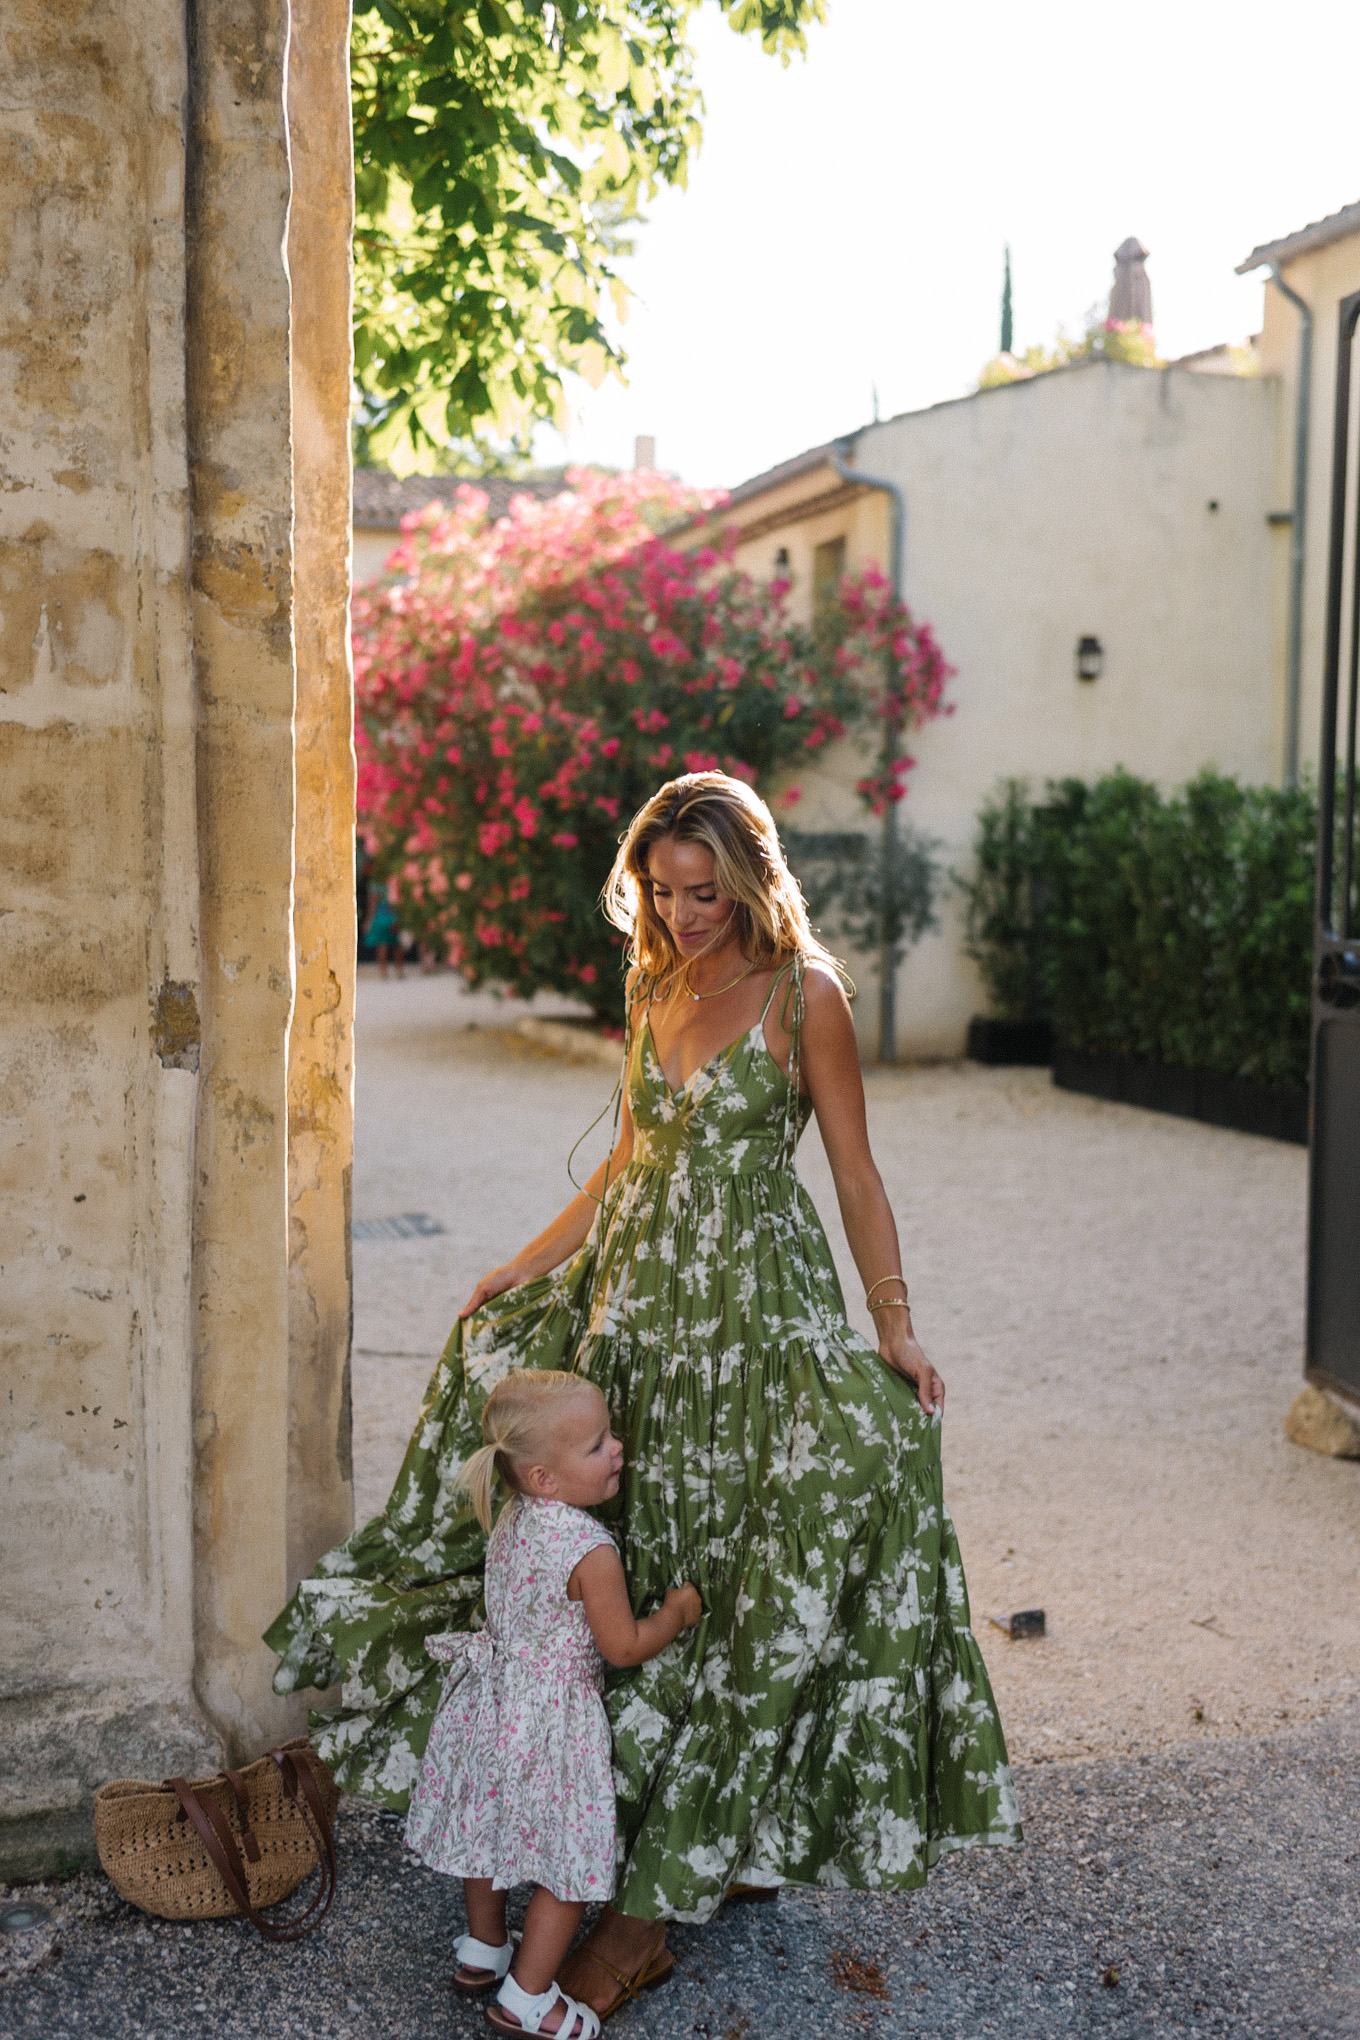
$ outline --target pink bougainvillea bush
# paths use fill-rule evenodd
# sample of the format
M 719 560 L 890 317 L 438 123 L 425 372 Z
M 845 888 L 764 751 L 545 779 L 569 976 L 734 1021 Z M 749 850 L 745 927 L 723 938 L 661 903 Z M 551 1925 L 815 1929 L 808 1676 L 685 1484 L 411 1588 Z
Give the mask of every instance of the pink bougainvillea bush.
M 941 712 L 948 669 L 927 628 L 915 626 L 877 575 L 848 581 L 814 634 L 785 615 L 786 585 L 755 583 L 715 550 L 681 550 L 657 533 L 716 501 L 652 474 L 572 473 L 569 490 L 548 503 L 519 497 L 507 518 L 488 526 L 485 495 L 462 484 L 450 509 L 435 506 L 410 521 L 384 581 L 355 595 L 354 626 L 360 826 L 377 878 L 391 883 L 403 923 L 446 954 L 472 985 L 495 981 L 524 996 L 542 988 L 577 995 L 610 1019 L 622 1011 L 620 939 L 598 912 L 598 896 L 627 820 L 664 779 L 718 766 L 759 786 L 836 737 L 875 718 L 899 731 Z M 904 757 L 862 782 L 861 793 L 876 811 L 902 794 L 911 760 Z

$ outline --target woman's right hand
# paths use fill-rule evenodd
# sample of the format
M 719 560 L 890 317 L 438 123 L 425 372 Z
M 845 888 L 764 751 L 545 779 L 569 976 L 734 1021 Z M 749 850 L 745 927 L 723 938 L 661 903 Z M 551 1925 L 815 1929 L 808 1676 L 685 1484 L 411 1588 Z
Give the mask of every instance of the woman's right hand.
M 459 1320 L 466 1319 L 488 1301 L 525 1280 L 513 1262 L 491 1270 L 479 1280 L 471 1296 L 459 1313 Z

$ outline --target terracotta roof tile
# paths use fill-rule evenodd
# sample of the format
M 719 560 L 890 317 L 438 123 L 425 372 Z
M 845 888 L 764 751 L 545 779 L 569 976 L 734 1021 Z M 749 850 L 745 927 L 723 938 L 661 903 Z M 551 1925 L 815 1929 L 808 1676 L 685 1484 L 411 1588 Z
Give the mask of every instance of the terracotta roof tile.
M 1287 262 L 1320 247 L 1360 231 L 1360 202 L 1355 202 L 1291 234 L 1258 246 L 1236 269 L 1236 274 L 1245 274 L 1270 262 Z

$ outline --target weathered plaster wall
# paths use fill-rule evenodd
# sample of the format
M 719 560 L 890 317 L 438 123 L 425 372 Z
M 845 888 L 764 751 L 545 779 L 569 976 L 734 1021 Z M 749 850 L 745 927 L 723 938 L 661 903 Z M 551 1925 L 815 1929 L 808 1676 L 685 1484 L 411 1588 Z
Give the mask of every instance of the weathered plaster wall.
M 289 179 L 284 89 L 287 7 L 262 0 L 218 0 L 198 8 L 190 45 L 187 374 L 192 526 L 192 604 L 198 716 L 202 1049 L 195 1218 L 195 1538 L 203 1557 L 196 1575 L 196 1684 L 210 1715 L 242 1754 L 285 1726 L 267 1654 L 253 1645 L 285 1596 L 288 1461 L 287 1043 L 292 1004 L 293 695 L 289 297 L 285 256 Z
M 0 363 L 0 747 L 3 909 L 0 913 L 0 1303 L 4 1324 L 4 1564 L 1 1569 L 0 1853 L 13 1862 L 82 1846 L 89 1779 L 139 1765 L 198 1764 L 217 1747 L 193 1694 L 190 1251 L 197 1074 L 198 888 L 184 408 L 182 133 L 186 60 L 179 11 L 160 0 L 58 8 L 19 0 L 0 31 L 5 94 L 0 116 Z M 165 1003 L 159 1046 L 154 1033 L 164 987 L 189 988 Z
M 349 1210 L 353 1140 L 353 1024 L 355 969 L 353 701 L 348 622 L 351 531 L 350 459 L 352 147 L 348 108 L 349 0 L 293 0 L 288 89 L 293 190 L 287 247 L 292 289 L 292 381 L 296 694 L 294 719 L 296 838 L 294 884 L 295 996 L 288 1050 L 290 1262 L 288 1587 L 353 1526 L 349 1383 L 351 1303 Z
M 308 1041 L 309 1090 L 336 1093 L 321 1153 L 305 1161 L 327 1244 L 302 1286 L 323 1334 L 306 1341 L 306 1393 L 294 1396 L 296 1293 L 289 1271 L 294 765 L 292 317 L 285 250 L 290 184 L 284 110 L 285 0 L 195 0 L 187 11 L 170 0 L 14 0 L 0 25 L 0 672 L 0 1322 L 5 1420 L 0 1465 L 0 1870 L 36 1870 L 88 1851 L 90 1793 L 107 1776 L 192 1770 L 258 1747 L 295 1717 L 268 1689 L 273 1660 L 258 1639 L 296 1568 L 345 1526 L 347 1271 L 337 1237 L 348 1159 L 348 978 L 343 939 L 326 933 L 338 996 Z M 314 823 L 331 802 L 303 887 L 310 922 L 338 929 L 352 895 L 347 687 L 343 648 L 348 505 L 316 520 L 299 587 L 314 615 L 303 667 L 311 731 L 339 714 L 338 767 L 306 795 Z M 313 35 L 331 44 L 296 119 L 347 133 L 342 11 L 313 4 Z M 312 326 L 347 337 L 345 208 L 317 219 L 309 277 L 330 263 Z M 346 434 L 334 336 L 310 390 L 309 474 Z M 320 1510 L 290 1491 L 289 1465 L 331 1467 Z

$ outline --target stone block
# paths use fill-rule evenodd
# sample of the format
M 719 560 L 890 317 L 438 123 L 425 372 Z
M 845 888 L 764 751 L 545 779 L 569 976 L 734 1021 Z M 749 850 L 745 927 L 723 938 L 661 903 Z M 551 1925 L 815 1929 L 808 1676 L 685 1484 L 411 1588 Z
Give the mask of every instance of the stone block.
M 1305 1386 L 1294 1399 L 1285 1420 L 1285 1433 L 1291 1441 L 1324 1456 L 1336 1458 L 1360 1459 L 1360 1413 L 1352 1414 L 1338 1400 L 1312 1384 Z

